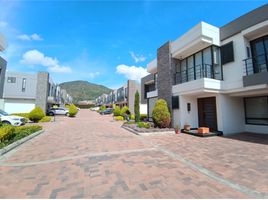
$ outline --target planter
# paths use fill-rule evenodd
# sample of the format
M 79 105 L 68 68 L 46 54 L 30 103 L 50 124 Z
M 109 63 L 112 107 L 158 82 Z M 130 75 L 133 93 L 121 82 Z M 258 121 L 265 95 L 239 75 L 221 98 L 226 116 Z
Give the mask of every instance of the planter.
M 179 130 L 175 130 L 175 134 L 179 134 L 181 132 Z
M 198 134 L 203 134 L 201 135 L 205 134 L 208 134 L 209 132 L 209 128 L 207 127 L 199 127 L 198 130 Z
M 189 125 L 184 125 L 184 130 L 186 131 L 190 131 L 191 126 Z

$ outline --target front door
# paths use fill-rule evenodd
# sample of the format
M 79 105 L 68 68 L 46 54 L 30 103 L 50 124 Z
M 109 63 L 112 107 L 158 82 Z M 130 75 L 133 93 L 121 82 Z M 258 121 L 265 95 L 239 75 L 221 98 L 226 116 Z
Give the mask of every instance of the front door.
M 209 127 L 210 129 L 210 131 L 216 131 L 218 130 L 217 126 L 217 122 L 216 103 L 216 97 L 209 97 L 207 98 L 199 98 L 198 101 L 198 111 L 199 123 L 199 127 Z

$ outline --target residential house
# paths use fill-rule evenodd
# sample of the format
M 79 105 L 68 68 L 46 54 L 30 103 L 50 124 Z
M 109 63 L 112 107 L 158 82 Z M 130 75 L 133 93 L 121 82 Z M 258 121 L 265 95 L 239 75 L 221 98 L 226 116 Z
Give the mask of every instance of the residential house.
M 49 77 L 49 73 L 45 72 L 39 72 L 35 74 L 26 73 L 18 72 L 7 72 L 5 77 L 4 90 L 3 98 L 4 98 L 3 108 L 6 112 L 10 113 L 19 112 L 29 112 L 36 106 L 40 106 L 45 112 L 49 108 L 54 105 L 63 106 L 66 104 L 72 103 L 72 98 L 66 92 L 66 91 L 61 89 L 57 84 L 53 83 L 53 80 Z
M 152 118 L 152 110 L 157 99 L 165 99 L 172 114 L 172 126 L 179 125 L 182 129 L 184 124 L 190 124 L 192 128 L 203 127 L 209 127 L 211 131 L 221 131 L 225 134 L 229 134 L 237 132 L 249 132 L 268 133 L 268 6 L 267 4 L 250 12 L 219 28 L 204 22 L 199 23 L 183 35 L 174 41 L 169 41 L 157 49 L 157 58 L 147 65 L 147 71 L 151 74 L 141 79 L 141 88 L 142 102 L 148 104 L 148 115 Z

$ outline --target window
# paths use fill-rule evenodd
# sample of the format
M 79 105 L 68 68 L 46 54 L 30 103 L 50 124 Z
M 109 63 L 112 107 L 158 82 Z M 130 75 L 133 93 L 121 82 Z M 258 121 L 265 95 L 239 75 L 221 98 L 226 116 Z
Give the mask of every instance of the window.
M 179 96 L 172 96 L 172 109 L 179 109 Z
M 245 98 L 244 100 L 245 110 L 246 124 L 263 125 L 268 125 L 268 96 L 264 96 L 266 97 L 255 97 Z
M 8 77 L 7 80 L 8 83 L 16 83 L 16 77 Z
M 233 42 L 230 42 L 226 44 L 221 47 L 221 59 L 222 65 L 226 64 L 230 62 L 233 62 L 234 60 Z
M 23 78 L 22 81 L 22 92 L 25 92 L 26 88 L 26 78 Z

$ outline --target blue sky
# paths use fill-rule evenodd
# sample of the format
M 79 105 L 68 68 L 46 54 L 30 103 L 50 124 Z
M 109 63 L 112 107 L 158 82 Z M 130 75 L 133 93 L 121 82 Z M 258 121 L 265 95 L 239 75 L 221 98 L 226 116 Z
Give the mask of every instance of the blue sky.
M 28 0 L 22 1 L 0 0 L 0 32 L 4 33 L 8 43 L 8 49 L 2 55 L 8 62 L 8 71 L 15 71 L 31 72 L 40 71 L 49 71 L 54 81 L 59 82 L 75 80 L 85 80 L 112 88 L 116 88 L 124 84 L 128 78 L 138 79 L 146 73 L 146 64 L 156 57 L 156 49 L 168 40 L 174 40 L 201 21 L 220 27 L 243 14 L 268 2 L 266 1 L 143 1 L 88 1 L 84 0 L 76 1 L 32 1 Z

